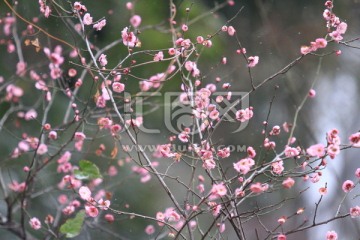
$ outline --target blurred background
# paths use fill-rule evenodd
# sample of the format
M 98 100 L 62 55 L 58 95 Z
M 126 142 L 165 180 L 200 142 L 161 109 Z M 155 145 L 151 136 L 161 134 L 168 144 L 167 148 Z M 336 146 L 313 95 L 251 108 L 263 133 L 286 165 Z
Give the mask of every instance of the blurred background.
M 360 53 L 358 49 L 331 42 L 325 50 L 316 53 L 326 54 L 336 50 L 342 50 L 342 55 L 329 54 L 323 57 L 321 61 L 319 56 L 307 56 L 288 71 L 270 81 L 250 94 L 249 100 L 254 109 L 254 117 L 243 131 L 232 133 L 238 126 L 234 123 L 221 124 L 212 136 L 217 145 L 253 146 L 256 150 L 262 145 L 264 137 L 261 132 L 272 102 L 268 122 L 269 128 L 275 125 L 281 126 L 284 122 L 292 123 L 297 109 L 315 81 L 316 97 L 308 99 L 300 113 L 294 133 L 298 145 L 305 149 L 311 145 L 318 143 L 326 144 L 326 132 L 334 128 L 338 129 L 343 143 L 348 144 L 348 136 L 360 130 L 359 84 L 360 68 Z M 229 24 L 235 28 L 242 46 L 246 48 L 248 56 L 260 56 L 260 62 L 252 71 L 255 86 L 300 56 L 300 47 L 327 34 L 326 23 L 322 16 L 324 9 L 324 1 L 304 1 L 254 0 L 235 1 L 235 6 L 226 6 L 213 13 L 214 8 L 226 1 L 200 0 L 178 0 L 173 2 L 177 7 L 177 26 L 190 21 L 189 30 L 183 37 L 194 41 L 197 36 L 213 35 L 242 8 L 240 14 Z M 95 163 L 104 174 L 102 186 L 112 194 L 112 208 L 154 217 L 158 211 L 163 211 L 172 205 L 165 192 L 154 177 L 144 185 L 132 170 L 133 164 L 125 159 L 136 156 L 135 152 L 126 153 L 120 150 L 115 159 L 111 157 L 115 144 L 109 133 L 98 132 L 96 125 L 97 118 L 113 110 L 96 109 L 93 101 L 89 101 L 97 91 L 90 76 L 85 73 L 82 86 L 77 96 L 80 108 L 88 109 L 90 113 L 86 123 L 81 128 L 91 139 L 85 142 L 84 152 L 76 152 L 72 147 L 72 159 L 74 166 L 81 159 L 88 159 Z M 0 85 L 0 119 L 4 119 L 0 133 L 0 166 L 2 182 L 8 184 L 15 180 L 22 183 L 27 176 L 21 169 L 31 161 L 33 153 L 25 154 L 15 159 L 11 158 L 12 153 L 24 133 L 30 136 L 39 137 L 42 117 L 44 113 L 43 95 L 36 90 L 28 74 L 22 77 L 15 75 L 19 55 L 15 52 L 9 53 L 7 49 L 9 42 L 15 43 L 15 39 L 1 32 L 0 37 L 0 75 L 4 80 Z M 129 25 L 129 19 L 134 13 L 142 17 L 140 28 L 141 50 L 163 50 L 167 55 L 167 48 L 172 47 L 172 40 L 168 30 L 169 8 L 168 0 L 134 1 L 134 10 L 126 10 L 126 1 L 118 0 L 89 1 L 83 0 L 84 4 L 95 20 L 105 17 L 108 25 L 101 31 L 87 30 L 87 35 L 97 51 L 120 39 L 123 28 Z M 328 194 L 323 198 L 319 207 L 317 221 L 323 221 L 334 215 L 343 196 L 341 185 L 346 179 L 355 180 L 354 171 L 360 166 L 358 150 L 343 150 L 335 160 L 328 159 L 327 167 L 318 183 L 304 182 L 299 178 L 296 182 L 294 193 L 310 188 L 293 201 L 288 201 L 281 209 L 261 217 L 262 223 L 271 229 L 278 225 L 276 220 L 283 215 L 289 216 L 301 207 L 305 208 L 305 213 L 290 220 L 284 226 L 284 231 L 299 225 L 306 219 L 312 220 L 315 206 L 321 196 L 317 190 L 327 184 Z M 223 83 L 230 83 L 232 92 L 249 92 L 252 88 L 245 59 L 235 51 L 239 48 L 236 39 L 221 32 L 213 38 L 213 47 L 202 51 L 197 64 L 203 76 L 202 86 L 213 82 L 220 90 Z M 24 18 L 32 21 L 37 17 L 37 24 L 51 34 L 59 37 L 84 50 L 84 56 L 88 56 L 82 38 L 71 28 L 77 22 L 71 13 L 53 11 L 51 17 L 47 19 L 40 14 L 38 3 L 19 0 L 16 9 Z M 56 187 L 63 175 L 56 172 L 56 162 L 48 165 L 38 177 L 29 211 L 30 215 L 43 219 L 48 214 L 56 215 L 60 207 L 57 198 L 64 193 L 71 199 L 75 194 L 69 190 L 60 190 Z M 143 232 L 147 224 L 157 224 L 137 217 L 129 221 L 129 216 L 117 215 L 113 224 L 107 224 L 103 218 L 88 224 L 76 239 L 152 239 Z M 24 34 L 27 24 L 17 19 L 16 29 L 27 66 L 40 74 L 48 74 L 48 60 L 42 51 L 45 46 L 52 50 L 59 43 L 37 31 L 32 35 Z M 172 134 L 164 125 L 164 99 L 153 97 L 144 103 L 144 127 L 161 130 L 158 134 L 139 133 L 138 137 L 142 145 L 158 143 L 164 145 Z M 335 230 L 344 239 L 360 239 L 360 225 L 357 219 L 346 219 L 333 222 L 289 236 L 289 239 L 325 239 L 326 231 Z M 334 13 L 349 26 L 344 40 L 359 38 L 360 2 L 356 0 L 334 2 Z M 52 153 L 59 149 L 74 132 L 74 126 L 63 125 L 64 113 L 68 107 L 69 100 L 60 90 L 47 122 L 62 129 L 59 143 L 48 151 Z M 169 62 L 149 64 L 132 70 L 132 74 L 121 76 L 128 92 L 135 95 L 139 90 L 139 82 L 165 70 Z M 185 181 L 190 177 L 189 166 L 182 162 L 174 164 L 172 160 L 160 158 L 158 170 Z M 288 191 L 278 191 L 273 193 L 260 195 L 241 207 L 252 209 L 278 202 L 287 197 Z M 20 110 L 9 111 L 18 105 L 5 101 L 6 87 L 10 82 L 24 89 Z M 114 66 L 128 54 L 121 42 L 106 52 L 110 66 Z M 267 235 L 257 219 L 245 223 L 245 232 L 249 239 L 256 239 L 254 228 L 258 229 L 259 239 L 264 239 Z M 181 78 L 177 75 L 164 83 L 159 93 L 180 92 Z M 78 59 L 69 57 L 71 49 L 63 45 L 64 69 L 72 67 L 82 72 Z M 345 201 L 340 212 L 347 213 L 350 207 L 360 204 L 357 187 Z M 232 164 L 245 156 L 245 152 L 235 152 L 221 163 L 224 169 L 230 168 Z M 39 116 L 38 120 L 27 121 L 18 117 L 18 111 L 25 112 L 31 108 L 35 108 Z M 175 195 L 181 200 L 186 190 L 173 180 L 167 179 L 170 189 L 177 189 Z M 283 131 L 276 142 L 278 151 L 282 151 L 290 135 Z M 9 189 L 1 189 L 0 213 L 6 215 L 5 193 L 9 193 Z M 41 52 L 24 44 L 25 39 L 39 39 Z M 0 16 L 3 20 L 0 26 L 4 27 L 4 19 L 11 12 L 2 1 L 0 7 Z M 4 239 L 17 239 L 14 235 L 0 228 L 0 235 Z M 138 63 L 151 60 L 151 56 L 143 54 L 133 58 Z M 107 148 L 99 156 L 93 152 L 102 142 Z M 224 235 L 231 239 L 237 239 L 229 225 Z M 117 176 L 109 176 L 108 171 L 112 165 L 118 172 Z M 131 143 L 124 135 L 121 140 L 122 145 Z M 29 230 L 41 240 L 42 233 Z M 223 57 L 227 57 L 227 65 L 219 64 Z M 69 4 L 60 3 L 67 9 L 71 9 Z M 350 45 L 360 47 L 357 40 Z M 195 174 L 203 174 L 201 167 Z M 15 211 L 14 220 L 20 215 Z M 188 16 L 185 8 L 191 8 Z M 220 83 L 215 82 L 217 77 L 221 78 Z M 201 219 L 206 225 L 208 219 Z M 131 64 L 127 60 L 123 66 Z

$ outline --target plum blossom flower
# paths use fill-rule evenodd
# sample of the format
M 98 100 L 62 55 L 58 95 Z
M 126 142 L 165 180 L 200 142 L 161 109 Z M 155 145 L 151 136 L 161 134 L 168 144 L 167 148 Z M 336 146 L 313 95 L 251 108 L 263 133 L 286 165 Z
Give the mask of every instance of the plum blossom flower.
M 256 152 L 253 147 L 249 146 L 247 149 L 247 153 L 249 158 L 254 158 L 256 156 Z
M 217 157 L 218 156 L 222 158 L 226 158 L 230 156 L 230 148 L 228 147 L 224 147 L 226 148 L 219 149 L 217 153 Z
M 96 31 L 100 31 L 102 28 L 106 26 L 106 19 L 102 19 L 102 20 L 94 24 L 93 27 Z
M 37 113 L 35 109 L 30 109 L 30 110 L 26 112 L 24 118 L 26 118 L 24 119 L 28 121 L 31 120 L 36 119 L 37 115 Z
M 319 38 L 314 41 L 316 42 L 312 42 L 311 41 L 310 46 L 302 46 L 300 50 L 301 54 L 305 55 L 309 53 L 317 51 L 320 48 L 325 48 L 327 46 L 327 42 L 326 39 L 322 38 Z
M 236 31 L 233 26 L 229 26 L 227 29 L 227 31 L 229 35 L 230 36 L 234 36 L 234 35 Z
M 86 13 L 83 18 L 83 21 L 84 25 L 91 25 L 93 23 L 93 19 L 89 13 Z
M 107 56 L 105 54 L 101 54 L 98 60 L 99 61 L 101 66 L 103 66 L 103 67 L 107 65 L 108 61 L 107 60 Z
M 225 187 L 224 183 L 221 183 L 217 184 L 213 184 L 211 191 L 210 199 L 215 199 L 226 195 L 227 191 L 226 187 Z
M 297 148 L 289 147 L 291 146 L 286 146 L 285 149 L 285 156 L 288 157 L 295 157 L 299 155 L 300 153 L 300 152 Z
M 355 176 L 358 178 L 360 178 L 360 168 L 357 168 L 355 172 Z
M 280 126 L 277 125 L 273 127 L 269 134 L 275 136 L 280 134 L 281 130 Z
M 191 72 L 193 77 L 196 77 L 200 75 L 200 71 L 197 67 L 197 64 L 196 63 L 191 61 L 187 61 L 185 64 L 185 69 L 190 72 Z
M 89 205 L 85 205 L 85 211 L 87 215 L 94 218 L 98 216 L 99 212 L 99 211 L 95 206 Z
M 250 108 L 242 109 L 236 112 L 236 119 L 241 122 L 244 122 L 251 119 L 253 116 L 253 109 L 252 107 L 248 107 Z
M 342 22 L 338 25 L 337 26 L 336 30 L 330 33 L 329 34 L 330 38 L 331 36 L 333 40 L 337 42 L 341 41 L 343 38 L 343 36 L 341 35 L 345 34 L 345 33 L 347 29 L 347 24 L 344 22 Z
M 344 181 L 344 182 L 342 186 L 342 190 L 347 193 L 348 192 L 349 192 L 355 187 L 355 183 L 354 185 L 353 181 L 349 180 L 348 180 Z
M 42 12 L 47 19 L 50 15 L 51 11 L 50 7 L 45 4 L 45 1 L 41 0 L 39 0 L 40 10 L 41 14 Z
M 26 183 L 24 182 L 20 183 L 20 184 L 16 181 L 15 180 L 7 186 L 13 191 L 18 192 L 22 192 L 24 191 L 26 187 Z
M 112 88 L 114 92 L 120 93 L 124 91 L 125 89 L 125 85 L 122 83 L 118 82 L 115 82 L 112 84 Z
M 351 218 L 355 218 L 360 216 L 360 207 L 358 206 L 354 206 L 356 207 L 350 208 L 350 212 Z
M 107 210 L 108 209 L 110 205 L 110 201 L 109 200 L 105 200 L 101 199 L 98 201 L 98 207 L 103 210 Z
M 268 185 L 266 184 L 262 184 L 259 182 L 255 183 L 254 183 L 250 185 L 250 191 L 254 193 L 261 193 L 267 190 L 268 189 Z
M 285 240 L 288 238 L 283 234 L 281 234 L 277 236 L 277 240 Z
M 91 192 L 89 188 L 85 186 L 83 186 L 79 188 L 79 194 L 82 199 L 87 201 L 88 200 L 91 198 Z
M 259 61 L 259 57 L 257 56 L 251 56 L 249 57 L 248 58 L 248 67 L 251 68 L 255 67 L 258 63 Z
M 280 174 L 282 173 L 284 169 L 283 165 L 283 161 L 281 160 L 277 161 L 276 161 L 271 164 L 273 174 L 281 175 Z
M 48 148 L 46 144 L 41 143 L 38 148 L 37 150 L 37 154 L 42 155 L 48 152 Z
M 295 183 L 295 181 L 291 178 L 289 177 L 282 182 L 282 186 L 287 189 L 290 189 Z
M 353 134 L 349 137 L 349 139 L 353 147 L 360 147 L 360 132 L 358 132 Z
M 39 230 L 41 227 L 41 223 L 38 218 L 34 217 L 30 219 L 29 222 L 29 223 L 31 227 L 32 228 L 36 230 Z
M 152 225 L 148 225 L 145 229 L 145 233 L 148 235 L 150 235 L 154 234 L 155 230 L 154 226 Z
M 307 154 L 308 154 L 313 157 L 317 157 L 320 158 L 324 156 L 325 154 L 325 148 L 323 144 L 316 144 L 311 146 L 306 150 Z
M 338 238 L 338 236 L 336 232 L 334 231 L 328 231 L 326 235 L 326 240 L 337 240 Z
M 138 28 L 138 27 L 141 23 L 142 20 L 140 16 L 139 15 L 135 15 L 130 18 L 130 23 L 134 28 Z
M 110 214 L 106 214 L 104 217 L 107 222 L 110 223 L 114 222 L 115 218 L 114 215 Z
M 128 27 L 125 27 L 122 31 L 122 36 L 123 44 L 128 47 L 135 47 L 138 41 L 138 39 L 132 31 L 131 33 L 128 29 Z
M 238 161 L 238 162 L 233 164 L 234 169 L 238 172 L 242 174 L 246 174 L 250 171 L 251 167 L 255 164 L 255 161 L 251 158 L 245 158 Z
M 22 61 L 19 61 L 16 66 L 16 74 L 20 76 L 24 76 L 26 72 L 26 69 L 27 63 Z
M 160 51 L 156 54 L 155 55 L 153 60 L 156 61 L 162 61 L 164 57 L 164 55 L 162 51 Z
M 340 153 L 340 149 L 339 145 L 335 144 L 330 144 L 327 148 L 327 152 L 331 159 L 334 159 L 336 155 Z

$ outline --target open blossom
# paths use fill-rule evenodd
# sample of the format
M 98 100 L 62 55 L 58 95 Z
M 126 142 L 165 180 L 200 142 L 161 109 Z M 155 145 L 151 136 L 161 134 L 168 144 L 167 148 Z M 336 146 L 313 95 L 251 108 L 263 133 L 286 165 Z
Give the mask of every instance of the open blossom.
M 347 28 L 347 24 L 344 22 L 342 22 L 338 25 L 337 26 L 336 30 L 330 33 L 329 34 L 330 38 L 331 36 L 333 40 L 337 42 L 341 41 L 343 38 L 342 34 L 343 35 L 346 32 Z
M 155 233 L 155 229 L 153 225 L 149 225 L 145 228 L 145 232 L 147 235 L 151 235 Z
M 90 205 L 86 205 L 85 207 L 85 211 L 87 215 L 94 218 L 98 216 L 99 212 L 99 210 L 94 206 Z
M 141 23 L 142 20 L 140 16 L 139 15 L 135 15 L 130 18 L 130 23 L 134 28 L 138 28 L 138 27 Z
M 338 236 L 336 232 L 334 231 L 328 231 L 326 235 L 326 240 L 337 240 L 338 238 Z
M 96 31 L 100 31 L 102 28 L 106 26 L 106 19 L 104 19 L 94 24 L 93 27 Z
M 277 236 L 277 240 L 286 240 L 287 239 L 285 235 L 283 234 L 281 234 Z
M 346 193 L 351 191 L 355 186 L 356 185 L 352 182 L 354 181 L 348 180 L 347 180 L 343 183 L 342 188 L 345 193 L 346 191 Z
M 213 184 L 211 191 L 210 199 L 215 199 L 226 195 L 227 191 L 227 190 L 224 184 L 222 183 L 218 183 L 220 184 Z
M 156 54 L 155 55 L 153 60 L 156 61 L 162 61 L 164 57 L 164 55 L 162 51 L 160 51 Z
M 107 210 L 108 209 L 110 205 L 110 201 L 109 200 L 105 200 L 101 199 L 98 201 L 98 207 L 103 210 Z
M 79 192 L 79 194 L 82 199 L 87 201 L 88 200 L 91 198 L 91 192 L 89 188 L 85 186 L 81 186 L 83 187 L 80 187 Z
M 118 82 L 115 82 L 112 84 L 112 88 L 114 92 L 120 93 L 124 91 L 125 89 L 125 85 L 122 83 Z
M 105 54 L 101 54 L 98 60 L 99 61 L 101 66 L 103 66 L 103 67 L 107 65 L 108 61 L 107 60 L 107 56 Z
M 277 125 L 273 127 L 269 134 L 272 135 L 277 136 L 275 135 L 279 135 L 281 131 L 280 126 Z
M 275 174 L 280 175 L 283 171 L 284 169 L 283 165 L 283 161 L 281 160 L 280 160 L 273 162 L 271 165 L 273 174 Z
M 331 159 L 334 159 L 336 155 L 340 153 L 340 149 L 339 145 L 335 144 L 330 144 L 327 148 L 327 152 Z
M 358 132 L 353 134 L 349 137 L 349 139 L 353 147 L 360 147 L 360 132 Z
M 357 168 L 355 172 L 355 176 L 358 178 L 360 178 L 360 168 Z
M 16 181 L 15 180 L 7 186 L 13 191 L 18 192 L 22 192 L 24 191 L 26 187 L 26 183 L 24 182 L 20 183 L 20 184 Z
M 290 189 L 295 183 L 295 181 L 291 178 L 289 177 L 282 182 L 282 186 L 287 189 Z
M 257 65 L 259 61 L 259 57 L 257 56 L 250 56 L 248 59 L 248 67 L 252 68 L 256 66 Z
M 326 39 L 322 38 L 319 38 L 314 41 L 316 42 L 312 42 L 311 41 L 310 46 L 302 46 L 300 50 L 301 54 L 305 55 L 311 52 L 315 52 L 316 51 L 320 48 L 325 48 L 327 46 L 327 42 Z
M 360 207 L 358 206 L 354 206 L 356 207 L 350 208 L 350 214 L 352 218 L 355 218 L 360 216 Z
M 200 75 L 200 71 L 197 67 L 197 64 L 196 63 L 191 61 L 187 61 L 185 64 L 185 69 L 190 72 L 191 72 L 193 77 L 196 77 Z
M 93 23 L 93 19 L 89 13 L 86 13 L 83 18 L 83 21 L 84 25 L 91 25 Z
M 252 107 L 248 107 L 250 108 L 242 109 L 236 112 L 236 119 L 241 122 L 244 122 L 251 119 L 253 116 L 253 109 Z
M 293 148 L 289 146 L 286 146 L 285 149 L 285 156 L 288 157 L 295 157 L 299 155 L 300 153 L 300 152 L 297 148 Z
M 230 148 L 228 147 L 221 149 L 218 150 L 217 155 L 218 156 L 222 158 L 226 158 L 230 156 Z
M 325 148 L 323 144 L 316 144 L 311 146 L 306 150 L 307 154 L 308 154 L 313 157 L 315 157 L 315 156 L 320 158 L 324 156 L 325 154 Z
M 128 27 L 126 27 L 122 30 L 121 34 L 122 32 L 122 36 L 123 44 L 126 46 L 131 47 L 135 47 L 138 41 L 138 39 L 132 31 L 131 33 L 128 29 Z
M 45 4 L 45 1 L 41 0 L 39 0 L 40 10 L 41 14 L 42 12 L 46 18 L 48 18 L 51 12 L 51 11 L 50 7 Z
M 253 147 L 249 146 L 247 149 L 247 153 L 249 158 L 254 158 L 256 156 L 256 152 Z
M 29 222 L 29 223 L 31 227 L 32 228 L 36 230 L 37 230 L 41 228 L 41 223 L 38 218 L 34 217 L 30 219 Z
M 262 184 L 259 182 L 255 183 L 254 183 L 250 185 L 250 191 L 254 193 L 261 193 L 267 190 L 268 189 L 268 185 L 266 184 Z
M 233 164 L 234 169 L 238 172 L 242 174 L 246 174 L 250 171 L 251 167 L 255 164 L 255 161 L 251 158 L 245 158 L 243 159 L 242 159 L 236 163 Z
M 46 144 L 41 143 L 38 148 L 37 150 L 37 154 L 42 155 L 48 152 L 48 148 Z

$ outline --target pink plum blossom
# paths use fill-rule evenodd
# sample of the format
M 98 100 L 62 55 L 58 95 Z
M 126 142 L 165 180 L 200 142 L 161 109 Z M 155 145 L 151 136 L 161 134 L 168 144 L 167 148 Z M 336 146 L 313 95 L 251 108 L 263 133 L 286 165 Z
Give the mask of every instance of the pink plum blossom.
M 291 178 L 289 177 L 282 182 L 282 186 L 287 189 L 290 189 L 295 183 L 295 181 Z
M 259 61 L 259 57 L 257 56 L 251 56 L 249 57 L 248 58 L 248 67 L 251 68 L 255 67 L 258 63 Z
M 96 31 L 100 31 L 102 28 L 106 26 L 106 19 L 104 19 L 94 24 L 93 27 Z
M 140 16 L 139 15 L 135 15 L 130 18 L 130 23 L 134 28 L 138 28 L 141 23 L 142 20 Z
M 85 211 L 87 215 L 94 218 L 98 216 L 99 212 L 99 211 L 95 206 L 89 205 L 85 205 Z
M 307 153 L 308 154 L 313 157 L 317 157 L 320 158 L 324 156 L 325 154 L 325 146 L 322 144 L 311 145 L 306 151 Z
M 347 193 L 348 192 L 349 192 L 355 187 L 355 183 L 354 185 L 353 181 L 349 180 L 348 180 L 344 181 L 344 182 L 342 186 L 342 190 Z
M 29 222 L 29 223 L 31 227 L 32 228 L 36 230 L 39 230 L 41 227 L 41 223 L 38 218 L 34 217 L 30 219 Z
M 326 240 L 337 240 L 338 238 L 338 236 L 336 232 L 334 231 L 328 231 L 326 235 Z
M 360 207 L 358 206 L 354 206 L 356 207 L 350 208 L 350 214 L 351 218 L 355 218 L 360 216 Z
M 79 194 L 82 199 L 87 201 L 88 200 L 91 198 L 91 192 L 89 188 L 85 186 L 81 186 L 83 187 L 80 187 L 79 192 Z
M 125 89 L 125 84 L 118 82 L 114 82 L 112 85 L 112 90 L 115 92 L 120 93 L 124 91 Z
M 101 66 L 103 66 L 103 67 L 107 65 L 108 61 L 107 60 L 107 56 L 105 54 L 101 54 L 98 60 L 99 61 Z
M 84 25 L 91 25 L 93 23 L 93 19 L 89 13 L 86 13 L 83 18 L 83 21 Z

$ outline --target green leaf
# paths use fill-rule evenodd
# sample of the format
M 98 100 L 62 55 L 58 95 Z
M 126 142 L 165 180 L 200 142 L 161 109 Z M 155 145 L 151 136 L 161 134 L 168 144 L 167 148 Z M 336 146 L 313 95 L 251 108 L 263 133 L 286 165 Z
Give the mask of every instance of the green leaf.
M 98 178 L 102 178 L 102 175 L 101 175 L 98 167 L 93 163 L 87 160 L 80 160 L 79 165 L 80 169 L 74 171 L 74 174 L 77 179 L 82 180 L 89 179 L 89 180 Z
M 81 229 L 84 221 L 85 216 L 85 212 L 83 209 L 76 214 L 75 218 L 69 219 L 60 227 L 60 233 L 66 234 L 66 237 L 69 238 L 73 238 L 80 234 Z

